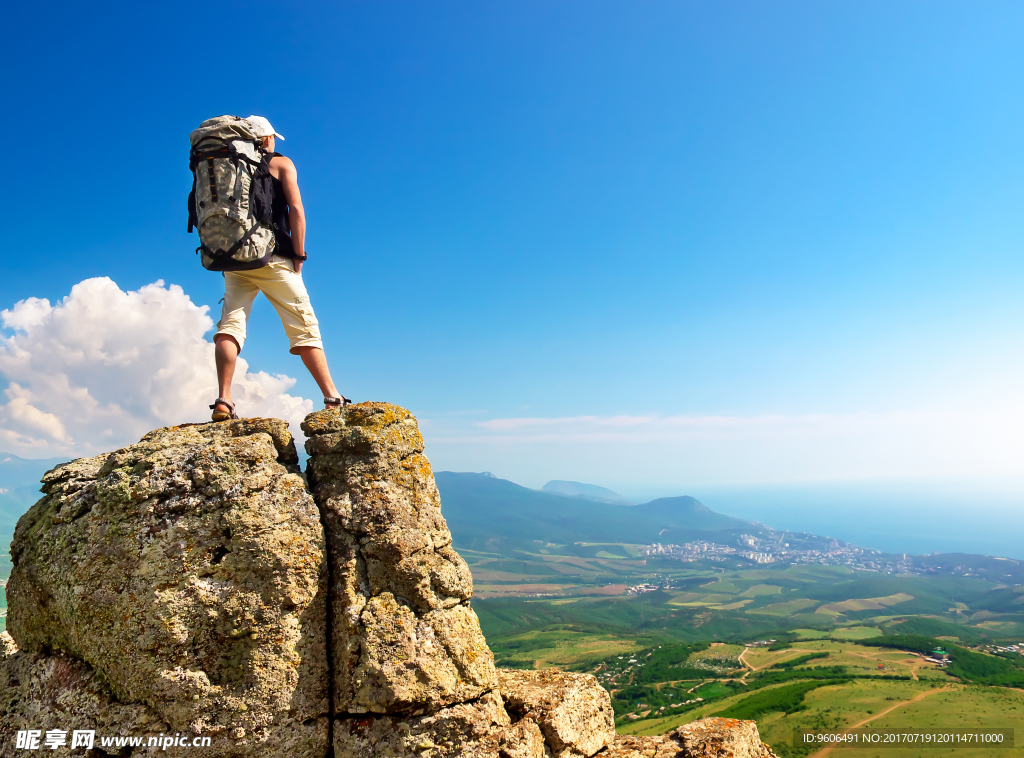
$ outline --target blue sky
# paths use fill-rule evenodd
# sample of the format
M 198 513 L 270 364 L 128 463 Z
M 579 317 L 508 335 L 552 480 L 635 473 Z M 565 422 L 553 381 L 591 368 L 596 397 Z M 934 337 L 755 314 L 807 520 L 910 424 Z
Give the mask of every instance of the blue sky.
M 56 302 L 81 280 L 107 275 L 125 292 L 162 279 L 216 314 L 221 278 L 200 268 L 185 228 L 188 133 L 203 119 L 224 113 L 266 115 L 287 140 L 278 147 L 297 162 L 309 223 L 307 281 L 339 388 L 351 398 L 396 401 L 421 417 L 436 468 L 492 471 L 534 487 L 551 478 L 582 479 L 633 492 L 685 491 L 694 485 L 955 478 L 982 486 L 1016 479 L 1021 439 L 1024 152 L 1024 7 L 1011 2 L 516 2 L 233 3 L 15 6 L 7 11 L 10 34 L 0 55 L 5 70 L 7 274 L 0 279 L 0 308 L 34 296 Z M 295 377 L 295 396 L 318 397 L 265 301 L 254 313 L 244 354 L 252 369 Z

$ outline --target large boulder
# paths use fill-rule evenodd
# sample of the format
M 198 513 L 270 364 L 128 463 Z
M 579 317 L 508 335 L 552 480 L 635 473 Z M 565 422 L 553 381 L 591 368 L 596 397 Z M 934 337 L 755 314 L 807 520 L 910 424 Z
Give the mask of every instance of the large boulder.
M 144 704 L 122 704 L 114 698 L 105 684 L 92 668 L 77 659 L 62 653 L 40 654 L 20 653 L 6 632 L 1 635 L 0 670 L 0 758 L 14 758 L 26 755 L 26 751 L 17 747 L 17 731 L 31 729 L 45 734 L 52 730 L 65 731 L 66 746 L 57 750 L 56 755 L 83 755 L 83 749 L 70 750 L 74 729 L 89 729 L 101 736 L 155 735 L 170 733 L 169 727 Z
M 136 444 L 106 455 L 59 466 L 44 477 L 44 497 L 19 521 L 12 546 L 13 569 L 8 586 L 8 628 L 25 656 L 58 651 L 84 664 L 103 681 L 117 703 L 142 705 L 171 731 L 212 736 L 216 754 L 229 754 L 246 745 L 273 745 L 273 750 L 322 758 L 329 743 L 325 542 L 319 512 L 297 471 L 297 456 L 285 423 L 270 418 L 159 429 Z
M 513 724 L 498 694 L 490 692 L 474 701 L 450 706 L 425 716 L 414 717 L 388 716 L 349 717 L 336 721 L 334 732 L 335 758 L 362 758 L 370 756 L 389 756 L 393 758 L 414 758 L 425 754 L 437 758 L 453 758 L 457 756 L 498 756 L 499 744 Z M 529 758 L 543 758 L 543 739 Z
M 682 726 L 667 735 L 651 736 L 618 736 L 610 747 L 600 754 L 598 758 L 778 758 L 760 739 L 755 721 L 708 717 Z
M 469 756 L 473 758 L 590 758 L 614 741 L 615 735 L 612 711 L 608 694 L 593 676 L 550 670 L 539 671 L 498 671 L 499 688 L 471 702 L 449 706 L 431 714 L 417 717 L 389 716 L 352 716 L 335 721 L 334 748 L 336 758 L 367 758 L 371 756 L 450 758 Z
M 339 714 L 365 713 L 423 715 L 479 697 L 497 685 L 493 659 L 470 603 L 473 579 L 465 562 L 452 547 L 451 535 L 441 512 L 440 498 L 415 418 L 407 410 L 385 403 L 365 403 L 310 414 L 303 423 L 309 460 L 307 473 L 314 498 L 321 510 L 326 530 L 330 582 L 334 711 Z
M 681 744 L 669 735 L 646 736 L 618 735 L 615 740 L 605 751 L 600 754 L 599 758 L 685 758 Z
M 538 724 L 555 758 L 573 758 L 592 755 L 613 742 L 615 736 L 614 715 L 608 693 L 593 676 L 550 669 L 538 671 L 504 670 L 499 672 L 500 690 L 509 711 L 519 717 L 527 717 Z
M 671 737 L 681 744 L 685 756 L 696 758 L 719 758 L 726 755 L 732 758 L 777 758 L 768 746 L 761 742 L 755 721 L 710 717 L 681 726 L 671 733 Z

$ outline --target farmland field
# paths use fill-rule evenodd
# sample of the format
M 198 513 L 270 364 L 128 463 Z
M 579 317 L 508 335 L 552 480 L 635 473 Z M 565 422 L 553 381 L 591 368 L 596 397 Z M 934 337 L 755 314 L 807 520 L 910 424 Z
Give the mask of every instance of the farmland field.
M 597 631 L 589 631 L 573 626 L 561 627 L 557 626 L 510 636 L 491 643 L 492 650 L 504 666 L 516 668 L 545 668 L 551 666 L 565 668 L 573 667 L 578 668 L 611 656 L 631 653 L 641 647 L 640 641 Z
M 961 646 L 983 661 L 1014 660 L 1024 673 L 1024 658 L 997 659 L 983 652 L 992 642 L 1022 642 L 997 632 L 1024 630 L 1016 599 L 1024 595 L 993 584 L 955 577 L 890 576 L 826 566 L 751 567 L 685 564 L 668 568 L 659 562 L 649 571 L 617 578 L 617 585 L 651 590 L 617 595 L 605 575 L 582 572 L 601 558 L 572 563 L 580 573 L 561 575 L 561 584 L 574 584 L 559 597 L 494 597 L 473 601 L 499 665 L 522 667 L 554 666 L 593 673 L 610 692 L 620 733 L 661 734 L 703 716 L 718 714 L 757 720 L 762 737 L 781 758 L 807 758 L 814 751 L 791 743 L 795 727 L 845 729 L 861 723 L 894 728 L 979 726 L 1024 728 L 1024 691 L 963 680 L 927 659 L 927 652 L 871 643 L 883 639 L 932 639 L 935 645 Z M 907 758 L 921 754 L 916 749 L 888 748 L 884 752 L 843 749 L 837 756 Z M 956 748 L 961 756 L 994 755 L 991 748 Z M 999 755 L 1024 755 L 1022 748 L 1000 750 Z M 595 588 L 607 588 L 604 597 L 593 594 Z
M 971 577 L 902 575 L 854 570 L 844 566 L 810 565 L 753 566 L 741 561 L 677 561 L 655 558 L 636 560 L 639 544 L 582 543 L 574 546 L 544 543 L 510 556 L 476 550 L 463 550 L 476 580 L 476 607 L 487 635 L 496 637 L 553 623 L 598 624 L 630 629 L 640 624 L 642 629 L 674 638 L 743 641 L 782 634 L 853 639 L 875 636 L 901 625 L 912 632 L 969 642 L 1024 636 L 1024 595 L 996 582 Z
M 1024 727 L 1024 691 L 1013 689 L 970 686 L 924 676 L 919 681 L 899 681 L 880 679 L 858 679 L 837 685 L 820 686 L 804 694 L 801 710 L 789 714 L 778 712 L 761 714 L 756 718 L 762 738 L 782 758 L 816 755 L 815 751 L 804 748 L 793 749 L 793 730 L 806 728 L 837 730 L 869 725 L 873 728 L 918 729 L 964 727 L 1014 728 L 1019 735 Z M 741 693 L 700 706 L 676 717 L 640 719 L 632 723 L 619 724 L 619 733 L 661 735 L 683 724 L 706 716 L 729 712 L 754 697 L 754 693 Z M 832 752 L 841 757 L 866 758 L 880 755 L 904 758 L 917 758 L 922 754 L 920 748 L 844 749 Z M 1024 747 L 1000 750 L 967 747 L 955 749 L 956 755 L 975 757 L 998 755 L 1024 755 Z M 756 692 L 773 692 L 793 685 L 777 684 Z M 880 650 L 871 653 L 883 656 Z

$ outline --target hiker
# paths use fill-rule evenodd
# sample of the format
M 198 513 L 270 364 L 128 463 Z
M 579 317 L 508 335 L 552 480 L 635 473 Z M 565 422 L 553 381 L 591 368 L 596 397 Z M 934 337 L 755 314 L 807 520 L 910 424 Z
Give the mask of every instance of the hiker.
M 306 222 L 293 161 L 275 152 L 276 139 L 284 140 L 264 117 L 252 116 L 246 119 L 224 115 L 204 122 L 190 137 L 192 148 L 190 162 L 195 181 L 189 200 L 189 233 L 195 226 L 199 229 L 201 261 L 205 268 L 223 273 L 225 288 L 222 315 L 214 336 L 219 395 L 211 407 L 214 422 L 238 418 L 230 391 L 237 357 L 245 342 L 247 321 L 257 294 L 262 292 L 276 309 L 291 344 L 290 353 L 299 355 L 324 395 L 324 407 L 342 407 L 350 402 L 337 391 L 330 375 L 316 319 L 300 272 L 306 259 L 305 240 Z

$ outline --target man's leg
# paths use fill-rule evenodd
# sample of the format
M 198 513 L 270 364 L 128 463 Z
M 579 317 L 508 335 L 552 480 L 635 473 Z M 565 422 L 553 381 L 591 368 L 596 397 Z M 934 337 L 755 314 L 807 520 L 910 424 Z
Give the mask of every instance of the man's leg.
M 215 356 L 218 379 L 218 397 L 233 402 L 231 388 L 237 357 L 240 351 L 239 344 L 231 334 L 218 334 L 214 336 L 215 346 Z M 216 410 L 230 411 L 230 409 L 218 403 Z
M 249 280 L 247 272 L 228 272 L 224 274 L 225 288 L 224 305 L 221 318 L 214 336 L 215 348 L 215 358 L 218 381 L 218 397 L 233 402 L 231 388 L 237 357 L 245 341 L 247 320 L 252 309 L 253 302 L 259 291 L 258 287 Z M 221 411 L 230 413 L 231 409 L 219 403 L 214 408 L 215 413 Z
M 331 378 L 323 348 L 309 346 L 305 347 L 300 347 L 293 348 L 301 356 L 302 360 L 323 393 L 324 397 L 341 397 Z
M 291 345 L 290 353 L 299 355 L 325 397 L 341 397 L 331 378 L 321 340 L 318 322 L 313 312 L 306 289 L 301 276 L 295 272 L 290 262 L 273 262 L 267 266 L 253 272 L 253 278 L 259 282 L 260 289 L 278 312 Z

